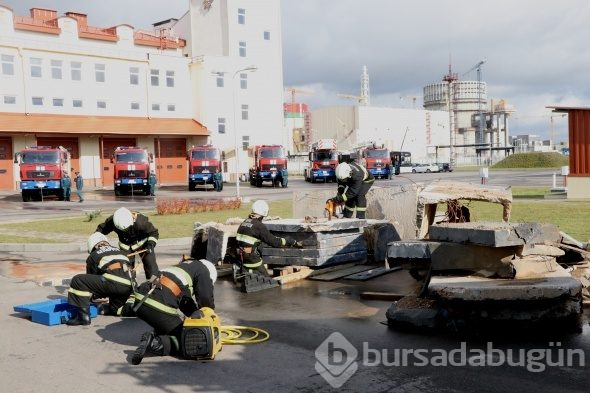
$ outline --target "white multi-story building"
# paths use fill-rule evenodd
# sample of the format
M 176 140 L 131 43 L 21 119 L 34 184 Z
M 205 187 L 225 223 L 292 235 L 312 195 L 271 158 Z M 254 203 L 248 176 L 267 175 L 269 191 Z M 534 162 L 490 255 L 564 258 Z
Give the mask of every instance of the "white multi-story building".
M 190 60 L 190 68 L 197 119 L 211 131 L 211 142 L 227 153 L 223 171 L 235 173 L 234 147 L 239 147 L 239 173 L 247 173 L 248 165 L 247 154 L 243 147 L 261 144 L 284 144 L 286 140 L 283 123 L 282 39 L 280 1 L 238 0 L 191 0 L 189 11 L 172 25 L 173 32 L 188 40 L 184 51 Z
M 29 17 L 15 15 L 10 8 L 0 7 L 0 189 L 15 189 L 19 180 L 18 167 L 11 162 L 13 154 L 28 145 L 62 145 L 72 152 L 72 169 L 80 170 L 88 184 L 100 186 L 112 184 L 113 178 L 109 157 L 116 146 L 144 146 L 155 155 L 155 166 L 160 182 L 185 181 L 187 173 L 185 156 L 187 145 L 206 143 L 208 132 L 195 118 L 196 110 L 193 100 L 189 60 L 183 53 L 185 41 L 171 36 L 159 37 L 154 34 L 136 31 L 129 25 L 101 28 L 90 26 L 86 15 L 70 12 L 58 17 L 57 11 L 33 8 Z

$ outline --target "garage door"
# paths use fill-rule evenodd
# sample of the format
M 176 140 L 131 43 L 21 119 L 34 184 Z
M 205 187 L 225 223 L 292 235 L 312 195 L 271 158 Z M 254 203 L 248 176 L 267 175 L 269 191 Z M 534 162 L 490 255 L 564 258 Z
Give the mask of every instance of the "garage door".
M 103 186 L 113 185 L 114 179 L 113 165 L 110 160 L 116 148 L 120 146 L 136 146 L 136 138 L 103 138 L 102 141 L 101 164 L 101 173 L 103 182 Z
M 156 153 L 156 174 L 158 179 L 158 183 L 186 183 L 188 179 L 186 155 L 186 138 L 171 138 L 169 139 L 156 139 L 154 149 Z
M 13 165 L 12 139 L 9 137 L 5 138 L 0 138 L 0 190 L 14 190 Z
M 75 171 L 80 169 L 79 145 L 79 141 L 77 137 L 72 138 L 50 137 L 37 137 L 37 146 L 49 146 L 54 148 L 60 146 L 62 146 L 68 150 L 71 156 L 71 171 L 70 176 Z

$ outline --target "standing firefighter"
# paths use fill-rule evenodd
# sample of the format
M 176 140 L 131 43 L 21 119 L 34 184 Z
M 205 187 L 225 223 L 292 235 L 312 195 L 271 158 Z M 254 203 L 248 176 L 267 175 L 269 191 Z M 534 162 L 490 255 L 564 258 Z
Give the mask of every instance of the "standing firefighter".
M 122 251 L 110 245 L 105 235 L 97 232 L 88 237 L 87 246 L 89 255 L 86 261 L 86 274 L 78 274 L 73 277 L 68 293 L 68 303 L 77 307 L 77 317 L 67 321 L 67 325 L 73 326 L 78 325 L 89 325 L 91 322 L 89 314 L 89 306 L 92 297 L 100 298 L 109 297 L 109 304 L 104 310 L 104 315 L 121 315 L 123 305 L 132 292 L 132 284 L 129 277 L 128 269 L 129 259 Z
M 251 212 L 246 220 L 238 227 L 236 239 L 237 240 L 239 265 L 238 268 L 241 274 L 252 273 L 268 277 L 268 273 L 264 264 L 261 252 L 262 242 L 272 247 L 302 247 L 302 244 L 292 239 L 277 237 L 272 234 L 262 222 L 262 219 L 268 215 L 269 209 L 268 204 L 262 200 L 258 200 L 253 203 Z
M 148 180 L 148 183 L 150 187 L 150 194 L 151 196 L 155 196 L 155 190 L 157 182 L 157 178 L 155 172 L 152 170 L 150 173 Z
M 356 209 L 356 217 L 360 219 L 365 219 L 367 204 L 366 195 L 375 180 L 372 174 L 368 172 L 364 166 L 354 162 L 349 163 L 343 162 L 336 167 L 336 176 L 338 180 L 338 190 L 337 195 L 334 199 L 338 202 L 344 202 L 345 205 L 343 215 L 346 218 L 352 218 Z
M 198 260 L 194 259 L 186 262 L 182 262 L 174 266 L 162 269 L 160 277 L 152 282 L 145 282 L 139 286 L 137 293 L 133 294 L 134 308 L 137 317 L 149 324 L 154 330 L 143 334 L 139 345 L 132 357 L 131 362 L 135 365 L 140 364 L 147 352 L 157 356 L 177 355 L 182 353 L 184 346 L 191 344 L 182 342 L 183 320 L 176 311 L 180 310 L 184 315 L 196 318 L 202 316 L 199 309 L 203 307 L 214 309 L 214 284 L 217 278 L 217 270 L 212 263 L 204 259 Z
M 72 184 L 71 179 L 67 173 L 66 173 L 61 181 L 62 184 L 61 184 L 63 192 L 63 200 L 66 201 L 70 201 L 71 193 L 71 186 Z
M 119 246 L 121 250 L 127 253 L 133 253 L 142 250 L 146 250 L 140 256 L 144 267 L 145 273 L 147 279 L 154 275 L 158 275 L 158 268 L 154 249 L 157 243 L 159 236 L 159 232 L 153 225 L 146 216 L 136 212 L 132 212 L 125 208 L 119 208 L 114 214 L 106 219 L 104 223 L 98 225 L 95 231 L 106 235 L 115 231 L 119 239 Z M 130 259 L 132 267 L 134 266 L 135 256 Z

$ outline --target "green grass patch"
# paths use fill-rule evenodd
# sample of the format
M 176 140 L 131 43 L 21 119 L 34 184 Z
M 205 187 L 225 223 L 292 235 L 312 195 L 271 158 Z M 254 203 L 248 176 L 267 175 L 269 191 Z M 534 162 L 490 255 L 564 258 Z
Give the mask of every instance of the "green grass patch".
M 182 214 L 159 215 L 152 211 L 142 211 L 158 229 L 161 239 L 169 238 L 188 237 L 192 236 L 194 223 L 218 222 L 223 223 L 229 218 L 235 217 L 246 218 L 251 208 L 251 203 L 243 205 L 240 209 Z M 93 233 L 98 225 L 113 212 L 103 213 L 102 216 L 88 223 L 86 216 L 71 218 L 44 220 L 0 225 L 1 228 L 6 228 L 16 232 L 24 232 L 47 233 L 46 237 L 57 239 L 53 242 L 65 242 L 59 240 L 59 234 L 72 235 L 89 235 Z M 292 218 L 292 200 L 269 201 L 270 216 L 279 216 L 283 218 Z M 0 234 L 0 243 L 17 242 L 9 240 L 7 236 Z M 46 242 L 40 240 L 36 241 L 29 240 L 22 242 Z
M 59 240 L 55 239 L 43 238 L 33 237 L 17 236 L 0 234 L 0 243 L 13 243 L 20 244 L 43 243 L 61 243 Z M 51 234 L 47 234 L 48 236 Z
M 520 197 L 525 198 L 544 198 L 544 196 L 551 193 L 551 189 L 546 187 L 512 187 L 512 193 L 513 197 L 518 198 Z
M 569 165 L 569 161 L 568 157 L 556 152 L 531 152 L 529 153 L 519 153 L 510 155 L 492 166 L 494 169 L 517 168 L 557 168 Z
M 517 200 L 512 203 L 511 222 L 534 222 L 555 224 L 563 231 L 581 241 L 586 241 L 590 240 L 590 227 L 587 223 L 587 219 L 590 215 L 590 201 L 570 201 L 564 200 L 560 201 L 536 200 Z M 499 204 L 475 201 L 471 201 L 468 205 L 471 215 L 471 221 L 501 221 L 502 217 L 502 206 Z M 445 211 L 446 205 L 440 205 L 438 210 Z

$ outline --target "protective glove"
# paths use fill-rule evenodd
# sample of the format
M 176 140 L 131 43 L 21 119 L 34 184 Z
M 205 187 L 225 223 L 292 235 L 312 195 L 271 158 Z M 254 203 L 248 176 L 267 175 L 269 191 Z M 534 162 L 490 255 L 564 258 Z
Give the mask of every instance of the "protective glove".
M 195 311 L 190 315 L 190 318 L 195 319 L 199 319 L 204 318 L 204 314 L 200 309 Z
M 145 247 L 146 253 L 147 254 L 155 253 L 154 252 L 155 245 L 154 243 L 150 241 L 151 242 L 147 242 Z
M 337 204 L 342 203 L 344 200 L 342 196 L 342 194 L 337 194 L 336 197 L 332 198 L 332 202 L 333 201 Z
M 297 243 L 295 239 L 291 238 L 285 238 L 286 242 L 286 246 L 289 247 L 295 247 L 296 243 Z

